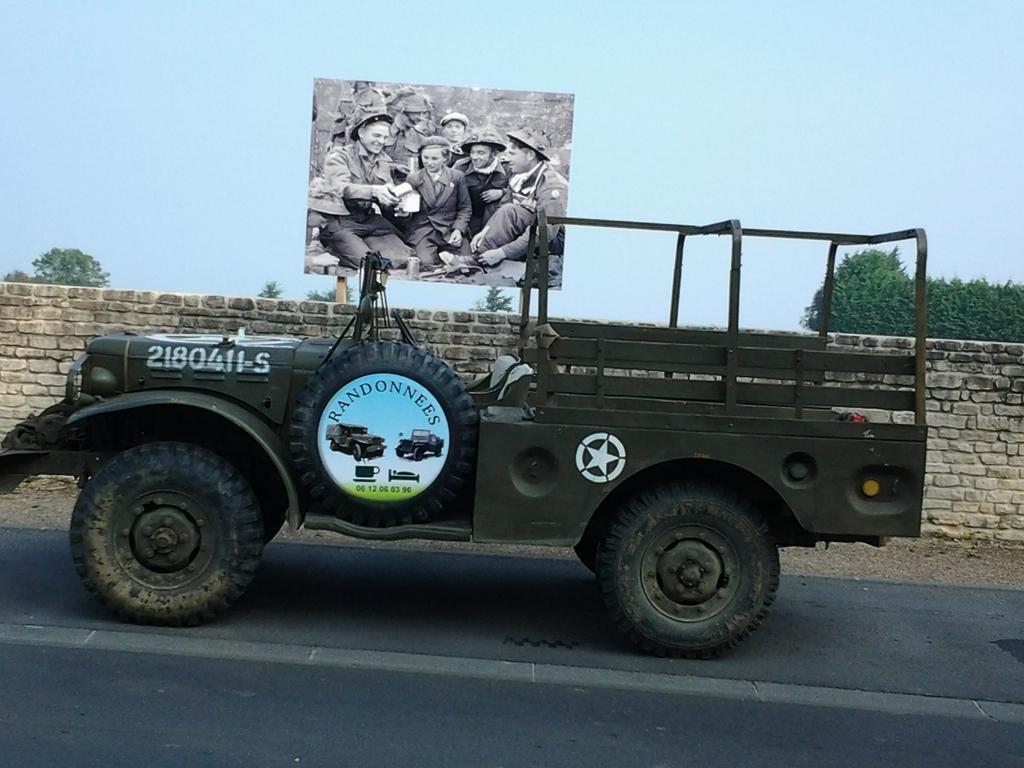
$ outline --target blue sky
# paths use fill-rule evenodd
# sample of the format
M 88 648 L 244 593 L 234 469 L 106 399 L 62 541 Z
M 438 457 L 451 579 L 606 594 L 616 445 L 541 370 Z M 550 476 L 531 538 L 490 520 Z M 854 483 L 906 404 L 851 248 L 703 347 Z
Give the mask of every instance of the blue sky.
M 424 3 L 17 3 L 0 3 L 0 61 L 4 106 L 0 129 L 0 270 L 29 269 L 32 258 L 53 246 L 80 248 L 99 258 L 117 287 L 253 295 L 266 280 L 277 279 L 294 298 L 334 281 L 301 274 L 312 80 L 326 77 L 570 92 L 576 95 L 570 215 L 701 224 L 736 217 L 747 226 L 866 232 L 925 226 L 930 236 L 930 274 L 1024 282 L 1024 248 L 1009 232 L 1024 209 L 1024 154 L 1021 150 L 1024 3 L 794 2 Z M 552 301 L 552 311 L 567 316 L 653 320 L 667 319 L 673 241 L 671 236 L 569 231 L 565 290 Z M 825 246 L 772 246 L 751 241 L 744 253 L 743 325 L 793 329 L 823 274 Z M 718 239 L 688 247 L 682 319 L 692 323 L 722 323 L 726 318 L 727 242 Z M 394 283 L 391 305 L 466 308 L 482 294 L 481 289 Z

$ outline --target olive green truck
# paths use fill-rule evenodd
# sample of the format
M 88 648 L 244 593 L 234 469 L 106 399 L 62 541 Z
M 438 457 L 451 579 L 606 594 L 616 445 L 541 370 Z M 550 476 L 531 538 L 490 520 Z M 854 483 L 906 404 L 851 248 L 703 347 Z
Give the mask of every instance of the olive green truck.
M 124 620 L 181 626 L 206 621 L 238 599 L 255 574 L 264 547 L 284 524 L 374 540 L 416 539 L 571 547 L 595 575 L 611 621 L 641 650 L 660 655 L 708 658 L 734 646 L 763 621 L 779 583 L 778 548 L 836 541 L 881 544 L 886 537 L 919 535 L 926 452 L 924 358 L 926 238 L 920 229 L 871 236 L 742 228 L 736 220 L 703 227 L 544 217 L 542 211 L 534 228 L 522 291 L 518 348 L 497 360 L 492 373 L 469 383 L 419 345 L 398 314 L 382 311 L 387 262 L 374 254 L 364 261 L 361 304 L 341 336 L 329 339 L 234 335 L 116 334 L 94 339 L 70 369 L 65 400 L 20 424 L 5 437 L 0 452 L 0 492 L 35 474 L 74 474 L 81 489 L 69 526 L 72 558 L 86 588 Z M 659 230 L 677 235 L 668 323 L 656 327 L 548 318 L 548 230 L 555 225 Z M 837 249 L 904 240 L 916 242 L 916 344 L 882 353 L 830 349 L 827 330 Z M 820 334 L 747 332 L 739 328 L 741 248 L 748 237 L 827 242 Z M 696 237 L 725 237 L 731 242 L 728 326 L 720 331 L 678 328 L 684 245 Z M 428 433 L 431 451 L 401 450 L 424 437 Z

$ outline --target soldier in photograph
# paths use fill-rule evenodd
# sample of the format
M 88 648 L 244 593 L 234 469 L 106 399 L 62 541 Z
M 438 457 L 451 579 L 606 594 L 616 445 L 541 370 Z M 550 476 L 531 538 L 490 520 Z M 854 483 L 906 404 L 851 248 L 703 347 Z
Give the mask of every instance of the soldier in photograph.
M 371 110 L 385 112 L 387 106 L 384 93 L 371 82 L 367 81 L 354 81 L 350 93 L 340 96 L 336 121 L 346 132 L 352 127 L 349 122 L 352 118 Z
M 394 120 L 388 147 L 389 153 L 395 164 L 398 177 L 403 178 L 410 172 L 417 169 L 419 149 L 424 138 L 435 134 L 434 125 L 431 116 L 433 107 L 423 94 L 413 94 L 406 98 Z
M 548 216 L 566 216 L 567 181 L 547 163 L 552 158 L 549 139 L 543 131 L 526 128 L 507 133 L 509 166 L 513 174 L 510 183 L 512 201 L 500 206 L 481 231 L 471 239 L 471 248 L 480 264 L 489 269 L 503 267 L 510 273 L 522 273 L 528 248 L 529 230 L 536 218 L 536 211 L 544 210 Z M 550 227 L 550 253 L 558 255 L 563 253 L 564 227 Z
M 452 111 L 445 114 L 440 121 L 441 132 L 448 141 L 451 156 L 448 164 L 452 166 L 463 157 L 462 144 L 466 137 L 469 121 L 467 116 L 459 112 Z
M 508 147 L 495 132 L 485 132 L 471 136 L 462 143 L 463 157 L 455 162 L 453 167 L 464 174 L 472 205 L 472 215 L 469 225 L 469 236 L 473 237 L 479 233 L 502 204 L 512 200 L 509 185 L 511 174 L 505 165 L 500 162 L 500 156 Z
M 413 247 L 423 267 L 429 268 L 439 265 L 439 252 L 468 253 L 468 227 L 472 211 L 470 198 L 463 174 L 459 171 L 448 167 L 449 147 L 447 138 L 443 136 L 424 137 L 419 152 L 420 169 L 410 174 L 406 181 L 420 196 L 420 210 L 412 215 L 407 227 L 406 243 Z
M 338 257 L 340 267 L 358 269 L 367 251 L 378 250 L 399 267 L 407 262 L 411 250 L 400 240 L 397 230 L 381 213 L 381 209 L 393 207 L 398 201 L 393 191 L 392 161 L 383 150 L 393 121 L 390 115 L 377 109 L 371 109 L 354 116 L 349 135 L 353 143 L 343 145 L 336 143 L 326 157 L 321 182 L 311 186 L 310 205 L 322 215 L 323 221 L 320 227 L 320 240 L 329 253 Z M 380 238 L 372 249 L 365 241 L 366 237 Z

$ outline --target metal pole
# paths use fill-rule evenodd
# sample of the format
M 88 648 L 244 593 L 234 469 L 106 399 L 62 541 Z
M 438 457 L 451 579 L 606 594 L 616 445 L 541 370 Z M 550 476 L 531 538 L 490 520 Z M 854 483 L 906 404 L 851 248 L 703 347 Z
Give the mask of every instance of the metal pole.
M 726 413 L 734 413 L 736 409 L 737 391 L 736 375 L 738 350 L 739 316 L 741 262 L 742 230 L 739 220 L 731 220 L 732 244 L 729 297 L 729 317 L 728 324 L 725 393 L 726 399 Z
M 915 314 L 916 318 L 915 339 L 915 424 L 926 425 L 926 356 L 927 316 L 927 289 L 926 274 L 927 252 L 927 238 L 924 229 L 916 229 L 915 234 L 917 249 L 917 257 L 915 273 Z
M 669 325 L 673 328 L 678 327 L 678 319 L 681 289 L 681 283 L 683 260 L 683 254 L 686 234 L 679 233 L 677 239 L 672 290 L 672 294 Z
M 533 277 L 536 273 L 534 248 L 536 243 L 537 227 L 534 223 L 530 228 L 526 258 L 526 266 L 523 285 L 521 289 L 520 306 L 520 316 L 519 352 L 521 358 L 529 337 L 528 331 Z
M 538 292 L 538 325 L 546 323 L 548 318 L 548 297 L 549 263 L 548 256 L 549 238 L 546 212 L 540 208 L 537 212 L 537 234 L 539 250 L 539 256 L 538 273 L 536 277 Z
M 830 245 L 827 262 L 826 274 L 823 289 L 822 300 L 819 310 L 820 314 L 819 319 L 819 336 L 824 339 L 827 338 L 834 282 L 834 271 L 838 244 L 834 240 Z

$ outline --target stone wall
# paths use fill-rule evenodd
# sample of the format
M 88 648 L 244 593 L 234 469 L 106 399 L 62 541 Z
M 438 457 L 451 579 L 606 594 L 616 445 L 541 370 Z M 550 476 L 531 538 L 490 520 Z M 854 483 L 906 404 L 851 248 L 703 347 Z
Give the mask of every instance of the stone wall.
M 319 336 L 336 334 L 351 318 L 352 307 L 318 302 L 21 284 L 0 282 L 0 435 L 21 419 L 63 397 L 66 370 L 90 338 L 120 330 L 176 332 L 234 332 L 244 326 L 249 333 L 276 333 Z M 931 427 L 925 501 L 925 530 L 932 535 L 1024 541 L 1024 362 L 1024 344 L 930 340 L 928 346 L 928 420 Z M 417 310 L 402 310 L 412 328 L 432 351 L 450 362 L 458 371 L 467 374 L 486 372 L 497 355 L 514 347 L 516 318 L 503 314 Z M 832 340 L 834 348 L 887 351 L 912 348 L 911 339 L 841 335 Z

